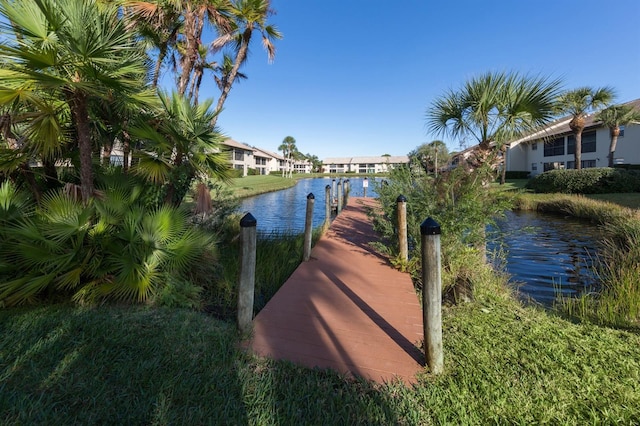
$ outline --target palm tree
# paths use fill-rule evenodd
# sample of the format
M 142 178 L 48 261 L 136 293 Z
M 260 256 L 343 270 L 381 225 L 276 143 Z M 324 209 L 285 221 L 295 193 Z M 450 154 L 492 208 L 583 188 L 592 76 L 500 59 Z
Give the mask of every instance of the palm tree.
M 92 156 L 93 152 L 89 114 L 89 106 L 92 99 L 100 98 L 108 94 L 114 95 L 120 102 L 141 102 L 133 98 L 143 92 L 146 72 L 144 52 L 138 46 L 131 33 L 127 31 L 116 6 L 109 4 L 97 4 L 96 0 L 26 0 L 18 2 L 3 0 L 0 4 L 0 28 L 5 37 L 0 44 L 0 54 L 4 56 L 4 66 L 0 71 L 1 90 L 5 95 L 0 101 L 4 105 L 27 104 L 34 106 L 34 99 L 43 95 L 52 96 L 61 101 L 68 110 L 79 152 L 80 176 L 83 201 L 88 202 L 94 191 Z
M 470 80 L 458 91 L 450 91 L 442 97 L 433 102 L 427 113 L 427 125 L 431 132 L 455 138 L 471 137 L 477 141 L 478 145 L 469 163 L 474 169 L 488 164 L 494 170 L 497 166 L 496 162 L 504 161 L 500 156 L 501 149 L 508 142 L 518 136 L 537 129 L 551 121 L 555 113 L 555 102 L 560 90 L 560 81 L 543 78 L 503 73 L 487 73 Z
M 150 1 L 130 0 L 123 0 L 123 6 L 128 13 L 125 15 L 128 20 L 128 27 L 135 28 L 145 41 L 146 39 L 150 45 L 158 49 L 158 54 L 156 58 L 152 78 L 152 86 L 157 87 L 160 75 L 162 65 L 175 45 L 183 25 L 182 14 L 182 0 L 154 0 Z
M 267 18 L 272 13 L 269 0 L 235 0 L 231 8 L 231 14 L 234 19 L 233 27 L 230 31 L 224 32 L 213 44 L 213 49 L 219 49 L 231 42 L 235 42 L 235 60 L 223 86 L 216 108 L 216 113 L 211 124 L 215 125 L 233 84 L 238 74 L 240 66 L 244 63 L 248 56 L 250 43 L 254 31 L 259 31 L 262 36 L 262 43 L 267 52 L 269 61 L 272 62 L 275 56 L 275 46 L 272 41 L 283 37 L 274 25 L 267 25 Z
M 130 132 L 137 138 L 145 141 L 144 149 L 139 153 L 140 161 L 133 170 L 134 173 L 166 188 L 165 204 L 179 205 L 194 178 L 203 181 L 207 178 L 226 180 L 228 176 L 228 165 L 225 154 L 219 149 L 224 137 L 217 129 L 210 126 L 213 113 L 211 106 L 214 100 L 208 99 L 197 105 L 184 96 L 174 93 L 170 96 L 160 91 L 159 96 L 164 110 L 156 119 L 154 125 L 139 122 Z
M 296 140 L 291 136 L 286 136 L 281 144 L 277 149 L 282 152 L 285 159 L 285 166 L 283 169 L 282 177 L 286 177 L 285 176 L 291 165 L 291 160 L 294 154 L 297 150 L 296 145 Z
M 558 108 L 561 113 L 570 114 L 572 117 L 569 123 L 569 126 L 575 137 L 575 151 L 574 155 L 575 165 L 575 169 L 581 169 L 581 153 L 582 147 L 581 143 L 582 137 L 582 133 L 585 127 L 585 119 L 589 113 L 606 105 L 611 102 L 614 97 L 614 90 L 608 87 L 604 87 L 596 89 L 589 87 L 583 87 L 563 93 L 558 100 Z
M 619 126 L 625 126 L 631 123 L 640 123 L 640 111 L 632 105 L 626 104 L 621 105 L 612 105 L 598 112 L 595 117 L 596 122 L 600 122 L 610 130 L 610 143 L 608 159 L 608 167 L 614 167 L 614 155 L 619 135 L 621 130 Z

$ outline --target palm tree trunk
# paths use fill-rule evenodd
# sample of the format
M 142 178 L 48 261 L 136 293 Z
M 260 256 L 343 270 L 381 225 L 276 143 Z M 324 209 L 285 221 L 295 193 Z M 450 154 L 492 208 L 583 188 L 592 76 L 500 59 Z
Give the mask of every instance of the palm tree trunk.
M 610 128 L 610 145 L 608 159 L 608 166 L 612 168 L 614 167 L 614 154 L 616 149 L 618 137 L 620 133 L 620 128 L 618 127 L 614 127 L 616 128 Z
M 222 109 L 238 72 L 240 65 L 245 61 L 247 54 L 252 32 L 249 28 L 243 33 L 242 42 L 238 51 L 232 68 L 228 76 L 217 104 L 214 117 L 211 122 L 211 126 L 215 126 L 220 112 Z
M 178 92 L 180 95 L 184 95 L 187 89 L 188 85 L 198 53 L 197 47 L 196 30 L 196 13 L 192 10 L 187 10 L 184 14 L 184 33 L 186 41 L 185 52 L 181 60 L 181 65 L 182 69 L 178 85 Z
M 123 139 L 123 173 L 127 173 L 129 169 L 130 159 L 131 153 L 130 155 L 131 149 L 131 139 L 130 135 L 127 131 L 123 131 L 122 135 Z
M 575 169 L 579 170 L 582 168 L 581 165 L 581 144 L 582 130 L 578 131 L 580 132 L 575 133 L 575 152 L 574 156 L 575 162 Z
M 162 44 L 160 48 L 159 54 L 155 64 L 153 76 L 152 87 L 155 88 L 157 87 L 160 74 L 161 66 L 164 59 L 166 57 L 167 49 L 166 45 Z
M 70 104 L 72 114 L 75 120 L 80 158 L 80 172 L 81 190 L 83 202 L 87 204 L 93 195 L 94 190 L 92 164 L 92 144 L 90 134 L 90 128 L 88 110 L 88 100 L 86 94 L 80 91 L 77 91 L 72 95 Z

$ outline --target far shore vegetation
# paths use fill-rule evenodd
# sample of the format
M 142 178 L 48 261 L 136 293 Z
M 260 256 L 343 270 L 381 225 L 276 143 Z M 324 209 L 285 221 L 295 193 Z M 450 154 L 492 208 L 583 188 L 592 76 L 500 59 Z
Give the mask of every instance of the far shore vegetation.
M 234 83 L 249 77 L 240 72 L 251 48 L 260 43 L 272 61 L 282 35 L 269 19 L 277 16 L 265 0 L 184 1 L 108 2 L 94 0 L 0 0 L 0 353 L 0 424 L 50 425 L 83 424 L 419 425 L 442 424 L 640 424 L 640 175 L 610 168 L 546 172 L 532 179 L 511 180 L 501 164 L 507 142 L 569 113 L 578 144 L 586 112 L 594 112 L 612 99 L 611 88 L 564 90 L 559 81 L 513 73 L 488 72 L 433 101 L 426 113 L 428 129 L 456 140 L 478 142 L 468 158 L 451 167 L 452 156 L 442 141 L 427 142 L 409 153 L 410 165 L 392 170 L 383 183 L 373 180 L 384 213 L 370 217 L 381 239 L 374 245 L 394 266 L 412 275 L 417 293 L 421 292 L 419 223 L 432 215 L 442 227 L 444 373 L 436 376 L 425 369 L 412 387 L 393 381 L 382 385 L 324 370 L 303 368 L 290 362 L 258 358 L 244 350 L 244 338 L 235 328 L 239 255 L 239 203 L 243 197 L 290 187 L 299 179 L 314 177 L 349 178 L 365 175 L 298 175 L 282 170 L 279 175 L 236 178 L 221 144 L 227 137 L 216 127 Z M 604 238 L 596 269 L 602 284 L 600 292 L 558 302 L 551 310 L 518 301 L 506 274 L 486 261 L 486 226 L 512 208 L 572 215 L 602 227 Z M 255 312 L 263 308 L 302 261 L 302 235 L 280 234 L 259 238 L 257 245 Z M 399 258 L 394 218 L 397 195 L 407 197 L 411 252 L 408 262 Z M 293 136 L 286 136 L 280 149 L 289 161 L 299 156 Z M 202 82 L 220 90 L 216 99 L 198 99 Z M 157 86 L 163 80 L 177 83 L 168 91 Z M 319 171 L 317 156 L 304 154 Z

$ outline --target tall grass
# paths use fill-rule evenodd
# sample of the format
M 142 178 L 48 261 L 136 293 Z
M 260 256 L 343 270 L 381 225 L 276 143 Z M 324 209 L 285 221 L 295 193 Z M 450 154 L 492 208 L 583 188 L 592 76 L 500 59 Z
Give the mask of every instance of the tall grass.
M 596 294 L 585 294 L 576 299 L 559 299 L 559 306 L 570 315 L 597 323 L 625 327 L 640 327 L 640 211 L 609 202 L 596 200 L 582 196 L 572 195 L 547 194 L 543 195 L 523 194 L 518 199 L 518 208 L 565 214 L 587 220 L 600 226 L 603 232 L 602 250 L 597 259 L 597 272 L 602 289 Z
M 270 233 L 259 233 L 257 237 L 254 306 L 256 313 L 260 311 L 295 270 L 302 261 L 303 254 L 304 234 L 300 234 L 285 232 L 274 232 Z M 238 281 L 240 274 L 240 258 L 241 246 L 239 236 L 239 218 L 233 216 L 228 219 L 219 248 L 218 265 L 212 273 L 212 279 L 205 283 L 204 301 L 205 309 L 219 317 L 229 319 L 235 317 L 237 304 Z M 313 231 L 313 245 L 321 236 L 323 228 L 319 228 Z

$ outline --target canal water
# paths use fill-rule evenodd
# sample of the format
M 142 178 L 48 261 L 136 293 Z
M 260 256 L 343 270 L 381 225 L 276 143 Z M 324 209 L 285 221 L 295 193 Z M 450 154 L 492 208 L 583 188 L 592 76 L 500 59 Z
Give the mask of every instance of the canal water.
M 325 189 L 327 185 L 334 187 L 341 179 L 325 178 L 300 179 L 295 186 L 284 190 L 268 193 L 244 199 L 241 204 L 240 210 L 244 213 L 249 212 L 257 219 L 257 231 L 264 234 L 285 232 L 300 233 L 304 232 L 307 197 L 309 193 L 313 193 L 315 198 L 313 216 L 313 228 L 321 226 L 325 219 Z M 364 179 L 349 177 L 350 196 L 364 197 Z M 377 178 L 367 178 L 368 186 L 366 192 L 366 197 L 377 197 L 372 184 Z
M 559 294 L 565 297 L 574 297 L 597 288 L 597 280 L 592 269 L 599 247 L 600 233 L 596 226 L 568 217 L 527 212 L 507 212 L 506 218 L 497 223 L 497 238 L 488 244 L 488 252 L 505 253 L 493 261 L 504 262 L 504 269 L 512 276 L 511 280 L 523 300 L 531 300 L 550 307 Z M 334 184 L 333 178 L 300 179 L 294 187 L 284 190 L 260 195 L 242 200 L 241 212 L 249 212 L 257 219 L 257 230 L 263 234 L 288 232 L 295 233 L 304 233 L 307 195 L 312 192 L 315 197 L 313 219 L 313 228 L 321 226 L 325 219 L 325 186 Z M 364 196 L 363 178 L 350 178 L 351 196 Z M 368 179 L 367 197 L 375 197 L 373 179 Z
M 565 297 L 576 297 L 584 293 L 596 290 L 598 285 L 597 279 L 593 271 L 594 263 L 598 253 L 601 234 L 597 227 L 585 221 L 563 216 L 524 211 L 520 212 L 507 212 L 505 219 L 498 222 L 499 236 L 496 242 L 488 244 L 489 251 L 503 248 L 506 271 L 512 276 L 511 280 L 523 300 L 533 300 L 545 306 L 551 306 L 558 295 Z

